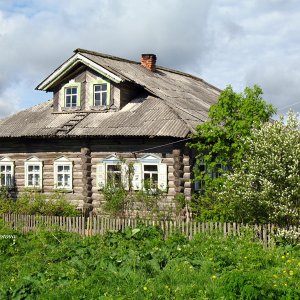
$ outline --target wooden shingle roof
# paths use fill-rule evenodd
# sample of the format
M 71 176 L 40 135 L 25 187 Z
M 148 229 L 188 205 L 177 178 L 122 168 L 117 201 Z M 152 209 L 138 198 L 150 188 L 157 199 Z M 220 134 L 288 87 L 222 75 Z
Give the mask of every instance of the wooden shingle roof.
M 93 112 L 53 113 L 52 106 L 52 100 L 20 112 L 10 117 L 0 120 L 0 137 L 36 137 L 41 136 L 45 137 L 52 136 L 76 137 L 87 136 L 162 136 L 183 138 L 195 129 L 196 125 L 206 121 L 208 116 L 208 111 L 211 105 L 215 103 L 219 95 L 220 90 L 198 78 L 181 72 L 161 67 L 156 67 L 156 72 L 152 72 L 143 67 L 140 63 L 77 48 L 74 52 L 84 57 L 96 66 L 103 68 L 114 75 L 124 81 L 132 82 L 142 87 L 152 95 L 134 99 L 119 111 L 114 112 L 104 111 Z

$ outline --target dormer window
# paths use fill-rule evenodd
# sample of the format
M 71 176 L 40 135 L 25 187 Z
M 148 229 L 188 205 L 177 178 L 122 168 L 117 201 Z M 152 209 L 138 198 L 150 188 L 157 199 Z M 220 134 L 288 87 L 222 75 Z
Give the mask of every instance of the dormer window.
M 93 99 L 94 97 L 93 105 L 96 106 L 106 106 L 107 104 L 107 84 L 105 83 L 101 83 L 103 84 L 94 84 L 94 88 Z
M 69 83 L 64 84 L 60 89 L 59 94 L 59 105 L 62 110 L 67 110 L 76 108 L 80 108 L 81 104 L 81 83 L 79 82 L 75 82 L 74 80 L 70 80 Z
M 111 86 L 110 82 L 106 79 L 97 77 L 97 80 L 93 80 L 89 85 L 89 92 L 90 96 L 89 100 L 90 106 L 94 108 L 95 109 L 103 107 L 106 107 L 110 105 L 110 98 Z
M 77 106 L 78 92 L 78 88 L 76 87 L 69 87 L 65 88 L 65 107 L 75 107 Z

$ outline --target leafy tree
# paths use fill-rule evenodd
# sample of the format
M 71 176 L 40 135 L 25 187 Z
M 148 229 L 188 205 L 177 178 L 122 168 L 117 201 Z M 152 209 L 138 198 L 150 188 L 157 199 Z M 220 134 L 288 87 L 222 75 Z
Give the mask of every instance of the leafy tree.
M 201 217 L 205 219 L 211 217 L 213 197 L 214 192 L 222 183 L 224 179 L 220 174 L 225 173 L 231 173 L 242 164 L 242 160 L 248 147 L 244 142 L 243 137 L 250 136 L 252 128 L 259 128 L 263 123 L 267 122 L 276 111 L 272 105 L 265 102 L 262 98 L 262 89 L 256 85 L 252 88 L 248 87 L 241 93 L 234 92 L 231 86 L 228 86 L 220 95 L 217 103 L 210 108 L 208 122 L 198 125 L 196 132 L 193 136 L 194 140 L 188 145 L 195 151 L 196 157 L 196 166 L 201 166 L 194 169 L 195 175 L 195 180 L 202 183 L 202 187 L 201 195 L 193 198 L 194 211 L 201 211 Z M 204 182 L 206 186 L 203 188 Z M 207 211 L 210 214 L 206 215 Z
M 261 129 L 253 129 L 251 137 L 243 139 L 248 148 L 247 153 L 240 168 L 232 174 L 225 176 L 226 179 L 224 185 L 216 194 L 217 202 L 228 219 L 240 222 L 246 222 L 275 223 L 281 225 L 290 225 L 299 224 L 300 218 L 300 122 L 296 114 L 290 112 L 287 119 L 287 123 L 284 124 L 283 118 L 273 123 L 267 123 L 263 125 Z

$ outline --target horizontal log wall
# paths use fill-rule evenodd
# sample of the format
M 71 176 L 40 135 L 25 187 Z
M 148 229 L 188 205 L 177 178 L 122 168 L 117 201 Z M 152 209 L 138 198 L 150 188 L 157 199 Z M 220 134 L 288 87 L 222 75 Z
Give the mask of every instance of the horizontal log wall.
M 168 195 L 160 205 L 162 210 L 167 210 L 175 208 L 174 197 L 178 192 L 183 192 L 189 200 L 191 193 L 191 168 L 190 164 L 191 160 L 188 153 L 183 150 L 179 150 L 180 156 L 180 172 L 175 173 L 174 152 L 174 147 L 172 144 L 162 147 L 149 150 L 144 150 L 146 149 L 168 144 L 175 140 L 163 138 L 159 139 L 135 138 L 119 139 L 115 139 L 65 140 L 67 139 L 32 140 L 28 141 L 24 140 L 5 142 L 0 149 L 0 157 L 4 156 L 8 157 L 15 162 L 15 177 L 18 192 L 24 192 L 25 181 L 24 164 L 26 160 L 32 156 L 38 157 L 43 163 L 43 192 L 50 193 L 54 191 L 54 160 L 60 157 L 64 156 L 73 162 L 73 192 L 65 195 L 79 206 L 82 207 L 84 201 L 90 202 L 89 196 L 95 209 L 100 209 L 103 204 L 103 197 L 97 187 L 96 180 L 96 165 L 106 158 L 110 155 L 115 154 L 121 158 L 128 162 L 133 162 L 147 154 L 151 153 L 161 158 L 163 163 L 167 164 L 168 180 Z M 84 180 L 83 176 L 87 176 L 87 167 L 89 162 L 82 159 L 82 148 L 89 148 L 91 160 L 90 159 L 91 168 L 90 172 L 91 180 Z M 176 176 L 179 176 L 180 190 L 176 187 Z M 87 182 L 91 183 L 91 189 L 87 190 L 85 189 Z M 84 167 L 83 162 L 88 164 Z

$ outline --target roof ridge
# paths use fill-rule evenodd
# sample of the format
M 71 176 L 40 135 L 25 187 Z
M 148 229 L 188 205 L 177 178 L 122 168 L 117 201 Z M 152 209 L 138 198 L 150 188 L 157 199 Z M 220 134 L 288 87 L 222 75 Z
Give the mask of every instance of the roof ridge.
M 85 53 L 93 55 L 100 56 L 107 58 L 131 63 L 139 64 L 141 63 L 133 60 L 131 60 L 107 54 L 94 51 L 92 51 L 80 48 L 78 48 L 73 51 L 75 53 Z
M 141 63 L 137 61 L 127 59 L 115 56 L 102 53 L 94 51 L 84 49 L 80 48 L 78 48 L 73 51 L 75 53 L 85 53 L 89 54 L 103 57 L 111 59 L 125 62 L 132 63 L 139 65 L 141 65 Z M 207 82 L 201 78 L 191 74 L 166 67 L 161 66 L 157 65 L 156 69 L 165 71 L 180 75 L 197 80 L 206 84 L 212 88 L 220 92 L 222 90 Z

